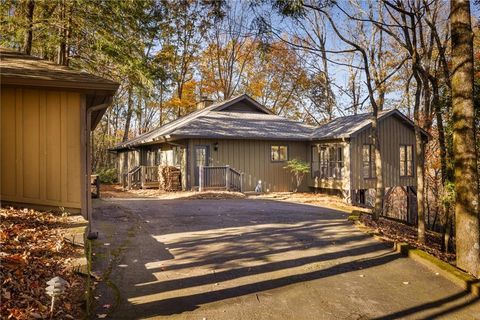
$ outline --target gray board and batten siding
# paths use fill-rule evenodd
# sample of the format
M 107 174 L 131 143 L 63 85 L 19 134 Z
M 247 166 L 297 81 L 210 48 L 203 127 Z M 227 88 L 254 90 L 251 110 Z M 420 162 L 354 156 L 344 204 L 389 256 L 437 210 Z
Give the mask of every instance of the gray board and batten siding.
M 396 116 L 391 116 L 379 121 L 379 133 L 380 139 L 382 159 L 382 167 L 384 186 L 387 188 L 397 186 L 416 186 L 416 181 L 415 170 L 413 170 L 413 176 L 400 177 L 400 146 L 405 145 L 409 145 L 413 146 L 413 154 L 415 154 L 415 137 L 414 130 Z M 362 164 L 362 151 L 363 145 L 373 143 L 371 136 L 371 127 L 368 127 L 355 133 L 350 139 L 351 159 L 351 190 L 375 188 L 375 179 L 366 179 L 363 177 Z
M 236 170 L 244 173 L 244 191 L 253 191 L 259 180 L 263 181 L 262 182 L 263 191 L 278 192 L 292 191 L 295 185 L 292 175 L 285 167 L 287 161 L 271 161 L 271 146 L 288 146 L 288 159 L 298 159 L 303 161 L 307 161 L 307 149 L 308 143 L 296 141 L 268 140 L 232 139 L 191 139 L 189 143 L 189 158 L 194 159 L 195 146 L 208 146 L 209 150 L 209 165 L 216 166 L 223 166 L 227 165 Z M 299 189 L 301 191 L 307 191 L 306 179 Z M 189 172 L 194 172 L 194 161 L 190 161 Z M 192 176 L 190 185 L 195 186 Z
M 195 150 L 204 146 L 208 157 L 208 166 L 228 166 L 244 173 L 244 190 L 253 191 L 258 181 L 262 181 L 263 191 L 291 191 L 295 188 L 293 174 L 285 169 L 286 161 L 272 161 L 272 146 L 288 146 L 288 160 L 297 159 L 311 163 L 312 172 L 307 174 L 299 190 L 306 191 L 310 188 L 325 189 L 345 191 L 370 189 L 375 187 L 375 178 L 364 177 L 363 168 L 364 164 L 362 156 L 364 145 L 372 144 L 371 131 L 371 114 L 361 114 L 337 118 L 326 124 L 315 127 L 281 117 L 274 114 L 247 95 L 241 95 L 220 103 L 213 104 L 150 132 L 118 145 L 112 150 L 118 152 L 120 176 L 130 169 L 132 165 L 157 165 L 163 153 L 173 148 L 182 153 L 182 160 L 174 164 L 182 168 L 185 189 L 191 189 L 197 185 Z M 410 146 L 415 153 L 415 138 L 413 122 L 397 110 L 384 110 L 379 113 L 379 134 L 381 143 L 384 184 L 386 188 L 397 186 L 416 186 L 415 172 L 410 176 L 400 176 L 400 146 Z M 329 172 L 335 171 L 335 177 L 315 174 L 318 170 L 318 152 L 321 148 L 336 148 L 335 169 L 328 168 Z M 427 139 L 429 135 L 422 131 L 422 135 Z M 124 152 L 133 154 L 125 157 Z

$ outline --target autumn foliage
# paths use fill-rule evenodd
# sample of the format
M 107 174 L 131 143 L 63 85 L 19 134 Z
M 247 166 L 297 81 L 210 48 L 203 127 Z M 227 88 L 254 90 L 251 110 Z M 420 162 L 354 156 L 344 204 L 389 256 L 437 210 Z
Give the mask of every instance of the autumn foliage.
M 1 291 L 1 319 L 41 319 L 50 317 L 50 297 L 46 295 L 45 290 L 47 281 L 56 276 L 60 276 L 68 282 L 66 294 L 59 299 L 54 310 L 54 319 L 78 319 L 83 317 L 82 305 L 84 298 L 84 283 L 82 278 L 73 272 L 69 264 L 71 258 L 80 254 L 72 245 L 64 240 L 62 228 L 65 226 L 66 218 L 51 213 L 25 209 L 1 208 L 0 213 L 1 219 L 0 242 L 1 248 L 1 267 L 0 271 Z

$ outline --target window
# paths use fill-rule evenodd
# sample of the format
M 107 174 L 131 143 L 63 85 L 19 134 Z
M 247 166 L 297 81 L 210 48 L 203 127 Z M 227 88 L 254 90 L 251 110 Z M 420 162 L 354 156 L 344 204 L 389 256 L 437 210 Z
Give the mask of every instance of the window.
M 363 169 L 363 177 L 366 178 L 374 178 L 375 176 L 375 160 L 374 162 L 375 153 L 374 151 L 375 149 L 373 144 L 367 144 L 363 145 L 362 153 Z
M 271 146 L 271 161 L 278 162 L 287 161 L 288 159 L 288 147 L 283 145 L 284 146 Z
M 321 178 L 325 178 L 328 177 L 328 150 L 326 147 L 322 147 L 321 146 L 319 155 L 320 159 L 320 176 Z
M 337 179 L 341 179 L 342 177 L 343 161 L 343 148 L 341 147 L 331 147 L 330 149 L 329 170 L 330 175 L 328 176 Z
M 311 149 L 311 174 L 312 178 L 319 177 L 320 177 L 320 172 L 319 168 L 320 163 L 319 159 L 319 154 L 317 146 L 312 146 Z
M 339 146 L 320 146 L 318 149 L 312 148 L 312 173 L 312 177 L 327 178 L 341 179 L 344 164 L 343 161 L 343 147 Z M 313 155 L 314 152 L 317 152 L 317 155 Z
M 413 146 L 411 145 L 404 145 L 400 146 L 400 176 L 413 176 Z

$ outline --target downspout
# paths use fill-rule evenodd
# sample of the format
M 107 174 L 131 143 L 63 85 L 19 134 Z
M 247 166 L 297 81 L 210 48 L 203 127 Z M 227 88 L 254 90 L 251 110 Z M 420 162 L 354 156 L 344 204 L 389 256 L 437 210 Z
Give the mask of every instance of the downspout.
M 87 108 L 86 121 L 85 130 L 86 128 L 86 149 L 85 156 L 86 166 L 85 181 L 87 190 L 86 195 L 86 213 L 88 224 L 88 229 L 87 238 L 91 240 L 98 238 L 98 232 L 92 231 L 92 208 L 91 187 L 90 183 L 91 179 L 91 145 L 92 147 L 91 138 L 91 131 L 92 133 L 91 122 L 92 112 L 107 108 L 113 102 L 111 96 L 107 101 L 107 102 L 93 107 Z

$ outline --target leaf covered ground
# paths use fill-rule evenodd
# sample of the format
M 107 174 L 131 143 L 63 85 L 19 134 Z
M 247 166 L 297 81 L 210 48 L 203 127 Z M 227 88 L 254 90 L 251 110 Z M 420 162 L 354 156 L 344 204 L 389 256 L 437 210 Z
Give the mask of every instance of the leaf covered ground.
M 1 208 L 0 232 L 1 260 L 0 276 L 1 290 L 1 319 L 41 319 L 50 318 L 50 304 L 51 298 L 45 294 L 46 282 L 56 276 L 60 276 L 68 282 L 66 293 L 57 300 L 52 319 L 80 319 L 84 317 L 82 309 L 84 298 L 84 279 L 79 275 L 74 273 L 71 264 L 72 259 L 83 255 L 83 248 L 75 247 L 64 239 L 65 233 L 69 225 L 69 217 L 55 214 L 27 209 Z
M 168 192 L 157 189 L 143 189 L 123 190 L 122 186 L 114 184 L 102 184 L 100 188 L 101 194 L 101 198 L 153 198 L 169 200 L 174 199 L 240 199 L 245 198 L 244 194 L 238 192 L 216 191 L 203 192 L 185 191 Z
M 455 253 L 444 253 L 441 248 L 442 238 L 440 234 L 429 231 L 426 232 L 426 243 L 422 244 L 417 241 L 417 231 L 416 227 L 407 225 L 390 219 L 380 218 L 377 222 L 373 221 L 371 215 L 362 214 L 360 220 L 365 226 L 373 230 L 386 240 L 394 242 L 405 242 L 412 246 L 420 249 L 440 259 L 449 263 L 454 264 L 455 260 Z

